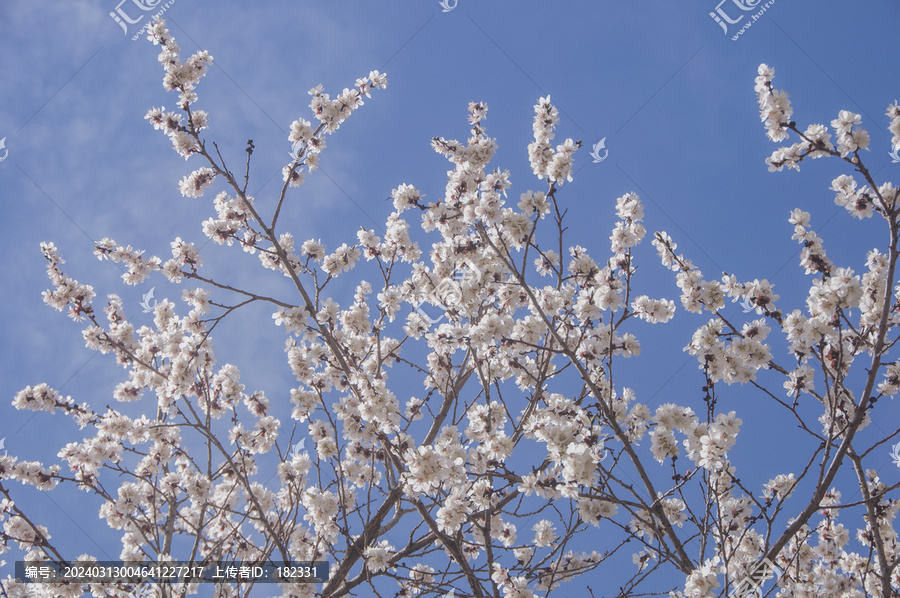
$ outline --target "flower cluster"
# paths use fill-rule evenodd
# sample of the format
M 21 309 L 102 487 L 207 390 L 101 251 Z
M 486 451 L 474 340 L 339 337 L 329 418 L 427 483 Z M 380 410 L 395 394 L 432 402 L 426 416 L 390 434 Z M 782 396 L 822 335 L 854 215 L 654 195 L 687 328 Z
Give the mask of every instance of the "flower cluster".
M 145 116 L 157 130 L 161 130 L 169 137 L 176 152 L 186 159 L 203 148 L 198 141 L 197 134 L 208 126 L 208 114 L 204 111 L 190 109 L 191 105 L 197 101 L 195 86 L 206 74 L 213 61 L 213 57 L 206 51 L 201 51 L 193 55 L 184 62 L 179 58 L 180 48 L 165 26 L 165 21 L 159 19 L 148 31 L 148 39 L 161 47 L 159 61 L 164 67 L 165 73 L 163 84 L 166 89 L 180 91 L 178 106 L 188 114 L 185 121 L 180 114 L 158 108 L 151 108 Z
M 568 139 L 554 150 L 551 143 L 555 136 L 554 131 L 559 121 L 558 110 L 550 103 L 550 96 L 540 99 L 535 107 L 534 130 L 534 141 L 528 145 L 528 155 L 532 170 L 539 179 L 545 178 L 552 183 L 562 184 L 566 181 L 572 181 L 572 166 L 574 158 L 574 152 L 579 148 L 581 143 Z
M 333 134 L 353 111 L 364 104 L 362 97 L 371 97 L 370 93 L 371 89 L 383 89 L 387 87 L 387 75 L 378 71 L 371 71 L 367 77 L 358 78 L 353 89 L 345 89 L 333 100 L 323 90 L 321 85 L 315 87 L 308 92 L 312 99 L 309 106 L 315 118 L 320 124 L 314 128 L 311 122 L 302 118 L 292 121 L 288 138 L 292 145 L 292 161 L 282 168 L 283 179 L 290 187 L 297 187 L 303 184 L 305 175 L 298 169 L 305 164 L 310 172 L 317 168 L 319 155 L 326 146 L 326 141 L 323 134 Z
M 793 111 L 787 93 L 781 90 L 775 90 L 771 84 L 774 77 L 774 69 L 765 64 L 761 64 L 758 69 L 758 75 L 755 80 L 755 85 L 754 89 L 757 94 L 760 112 L 760 117 L 765 126 L 767 135 L 772 141 L 779 142 L 788 138 L 788 126 L 791 122 Z

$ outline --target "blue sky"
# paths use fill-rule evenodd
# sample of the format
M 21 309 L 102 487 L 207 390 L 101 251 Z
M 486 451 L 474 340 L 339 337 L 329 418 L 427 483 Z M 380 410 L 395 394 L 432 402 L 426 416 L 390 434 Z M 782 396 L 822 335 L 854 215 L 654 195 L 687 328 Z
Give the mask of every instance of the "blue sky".
M 298 239 L 320 238 L 331 248 L 354 240 L 358 226 L 380 228 L 391 209 L 389 191 L 403 182 L 415 185 L 434 201 L 442 195 L 448 163 L 429 148 L 430 137 L 467 138 L 466 105 L 475 99 L 490 105 L 486 126 L 500 144 L 493 165 L 512 172 L 512 196 L 545 186 L 530 173 L 526 154 L 535 100 L 550 93 L 562 116 L 556 139 L 583 139 L 574 179 L 558 195 L 570 211 L 568 243 L 585 245 L 600 260 L 607 255 L 616 197 L 633 190 L 643 197 L 648 231 L 667 230 L 708 277 L 724 269 L 742 279 L 769 278 L 782 296 L 781 309 L 802 308 L 809 282 L 799 269 L 787 217 L 794 206 L 809 211 L 834 262 L 862 270 L 866 250 L 886 238 L 879 221 L 850 221 L 834 204 L 829 181 L 842 171 L 833 159 L 803 164 L 800 172 L 768 173 L 764 160 L 777 146 L 765 139 L 752 86 L 760 62 L 776 68 L 775 86 L 790 92 L 798 124 L 829 123 L 841 108 L 860 113 L 873 138 L 866 162 L 879 183 L 900 171 L 890 160 L 885 106 L 900 96 L 896 43 L 900 5 L 891 1 L 806 3 L 778 0 L 734 42 L 709 16 L 717 1 L 616 3 L 459 0 L 455 10 L 444 13 L 437 1 L 350 2 L 177 0 L 165 11 L 169 28 L 186 54 L 205 48 L 215 57 L 214 67 L 199 86 L 200 106 L 212 115 L 207 138 L 216 140 L 232 167 L 242 170 L 246 140 L 255 141 L 250 190 L 262 202 L 280 189 L 280 169 L 290 149 L 287 132 L 292 120 L 309 115 L 307 90 L 320 82 L 332 96 L 375 68 L 387 73 L 389 80 L 329 141 L 320 168 L 286 207 L 285 223 Z M 165 257 L 175 236 L 204 244 L 200 222 L 212 215 L 210 201 L 181 198 L 176 183 L 200 163 L 183 161 L 142 117 L 150 106 L 172 107 L 176 96 L 164 92 L 156 48 L 144 39 L 130 40 L 145 18 L 124 33 L 109 15 L 117 0 L 1 0 L 0 5 L 0 133 L 9 152 L 0 164 L 0 187 L 6 216 L 0 225 L 5 243 L 0 301 L 4 340 L 0 346 L 0 432 L 7 450 L 24 458 L 54 461 L 59 447 L 82 436 L 65 418 L 17 412 L 8 405 L 17 390 L 44 381 L 79 401 L 105 406 L 124 372 L 82 346 L 80 327 L 41 303 L 40 292 L 49 287 L 38 243 L 53 240 L 68 261 L 65 272 L 95 288 L 100 306 L 106 293 L 119 293 L 139 324 L 152 322 L 137 306 L 142 294 L 155 285 L 157 298 L 181 295 L 160 276 L 135 288 L 122 284 L 117 267 L 92 256 L 92 243 L 106 236 Z M 697 406 L 702 379 L 682 349 L 702 319 L 680 312 L 668 327 L 635 326 L 644 353 L 625 367 L 627 382 L 651 408 L 666 400 Z M 292 380 L 283 358 L 283 337 L 263 309 L 227 325 L 216 339 L 220 363 L 239 363 L 245 384 L 277 396 Z M 723 407 L 737 410 L 746 426 L 733 458 L 757 486 L 775 475 L 771 461 L 802 447 L 760 436 L 760 428 L 789 433 L 750 386 L 721 388 Z M 30 493 L 15 486 L 51 524 L 52 535 L 71 553 L 94 552 L 111 538 L 85 495 Z M 234 252 L 208 246 L 203 255 L 211 275 L 278 294 L 288 289 L 249 260 L 235 268 Z M 641 293 L 675 298 L 677 289 L 648 243 L 639 252 Z M 605 137 L 609 157 L 593 165 L 586 147 Z M 897 410 L 886 404 L 882 430 L 896 429 Z M 142 13 L 128 0 L 121 7 L 135 17 Z

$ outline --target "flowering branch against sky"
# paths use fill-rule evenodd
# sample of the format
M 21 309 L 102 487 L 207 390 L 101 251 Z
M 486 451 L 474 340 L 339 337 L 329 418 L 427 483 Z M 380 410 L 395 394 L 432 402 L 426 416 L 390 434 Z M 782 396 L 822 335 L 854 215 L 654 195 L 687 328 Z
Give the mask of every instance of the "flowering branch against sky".
M 525 291 L 534 276 L 560 277 L 570 258 L 587 282 L 611 228 L 613 253 L 634 252 L 646 292 L 622 299 L 612 263 L 605 295 L 579 307 L 579 318 L 606 318 L 606 310 L 629 307 L 646 324 L 640 345 L 625 335 L 618 350 L 635 357 L 616 363 L 615 378 L 627 379 L 630 426 L 612 433 L 643 487 L 654 488 L 660 471 L 642 471 L 629 447 L 649 431 L 652 458 L 672 459 L 675 434 L 696 429 L 692 415 L 666 406 L 675 393 L 712 426 L 696 467 L 714 471 L 724 452 L 739 469 L 747 495 L 779 504 L 791 491 L 805 460 L 772 472 L 773 457 L 784 458 L 785 446 L 751 434 L 734 443 L 737 428 L 792 432 L 797 423 L 757 407 L 766 394 L 755 382 L 756 371 L 787 350 L 810 354 L 808 322 L 773 306 L 806 305 L 814 318 L 859 310 L 866 325 L 878 324 L 877 280 L 890 274 L 889 257 L 859 258 L 885 237 L 870 218 L 887 212 L 898 132 L 884 106 L 899 95 L 883 68 L 895 6 L 885 2 L 847 10 L 826 1 L 814 12 L 787 4 L 771 4 L 732 40 L 755 6 L 737 2 L 692 11 L 660 2 L 647 8 L 560 6 L 557 19 L 546 19 L 547 6 L 398 3 L 389 8 L 295 3 L 259 8 L 186 1 L 165 7 L 168 24 L 185 48 L 183 70 L 168 68 L 165 96 L 149 73 L 147 44 L 127 39 L 156 6 L 112 4 L 102 11 L 82 3 L 58 3 L 54 16 L 19 3 L 3 7 L 4 45 L 27 48 L 32 61 L 2 61 L 10 96 L 0 117 L 4 141 L 0 179 L 10 206 L 4 226 L 11 250 L 3 264 L 7 293 L 4 389 L 22 407 L 60 407 L 82 424 L 100 423 L 81 404 L 136 397 L 119 370 L 91 359 L 80 336 L 35 301 L 46 286 L 41 263 L 49 263 L 54 282 L 89 279 L 100 297 L 116 292 L 106 317 L 156 327 L 184 316 L 190 328 L 210 310 L 259 309 L 268 324 L 274 298 L 278 327 L 215 318 L 217 363 L 241 362 L 241 375 L 223 368 L 215 382 L 228 388 L 260 389 L 244 405 L 262 418 L 254 433 L 232 425 L 227 440 L 252 452 L 285 451 L 308 434 L 322 460 L 344 447 L 333 425 L 279 427 L 271 417 L 291 420 L 283 389 L 325 349 L 285 348 L 283 332 L 300 333 L 308 315 L 358 330 L 365 301 L 379 302 L 387 319 L 412 317 L 411 338 L 441 325 L 452 340 L 454 321 L 475 316 L 454 303 L 518 270 L 513 251 L 528 248 L 527 219 L 550 213 L 577 248 L 558 242 L 530 257 L 528 278 L 512 278 Z M 348 272 L 362 262 L 390 260 L 385 243 L 407 247 L 394 257 L 416 261 L 413 238 L 391 209 L 424 216 L 425 232 L 442 232 L 457 215 L 433 202 L 456 200 L 487 180 L 493 192 L 459 224 L 485 226 L 453 240 L 435 257 L 465 267 L 435 269 L 434 294 L 408 305 L 401 291 L 360 286 Z M 699 564 L 688 593 L 711 583 L 723 563 L 697 561 L 696 547 L 679 533 L 685 498 L 669 497 L 627 525 L 665 543 L 665 552 L 649 544 L 633 558 L 638 574 L 664 560 L 687 575 Z M 54 418 L 9 409 L 4 448 L 19 458 L 48 465 L 18 472 L 43 490 L 52 483 L 61 444 L 47 443 L 38 429 L 77 443 L 85 433 Z M 74 517 L 52 493 L 22 491 L 54 526 L 61 551 L 115 558 L 117 539 L 91 520 Z M 468 414 L 467 438 L 501 461 L 508 450 L 499 432 L 520 414 L 494 420 L 488 372 L 457 365 L 486 394 L 462 400 Z M 189 291 L 190 315 L 177 316 L 182 292 L 153 271 L 182 265 L 218 293 L 246 288 L 237 304 Z M 588 484 L 586 468 L 606 457 L 599 439 L 578 441 L 560 462 L 563 476 Z M 318 287 L 301 302 L 281 298 L 300 280 L 291 271 L 316 262 L 338 302 L 318 304 Z M 427 503 L 410 501 L 438 539 L 462 521 L 465 496 L 449 495 L 443 512 L 429 522 Z M 426 450 L 404 462 L 413 494 L 433 491 L 434 456 Z M 834 472 L 845 502 L 869 500 L 894 478 L 861 485 L 851 473 Z M 265 266 L 290 276 L 274 278 L 235 267 L 235 244 L 253 248 L 267 238 L 273 246 L 255 250 Z M 549 548 L 575 531 L 543 518 L 527 524 L 536 548 Z M 896 409 L 885 398 L 864 439 L 892 439 Z M 861 456 L 836 445 L 855 467 L 893 468 L 889 445 Z M 404 419 L 432 412 L 416 383 L 401 389 Z M 311 526 L 321 529 L 334 500 L 321 493 L 303 498 Z M 815 393 L 814 373 L 804 365 L 784 370 L 788 391 Z M 487 535 L 524 558 L 513 523 L 499 520 Z M 678 288 L 659 268 L 652 272 L 653 249 L 636 244 L 650 229 L 670 231 L 652 238 L 664 264 L 678 273 Z M 324 139 L 371 88 L 383 87 L 385 70 L 392 82 L 332 138 Z M 775 64 L 806 124 L 795 125 L 787 96 L 770 86 L 772 72 L 759 62 Z M 693 333 L 700 323 L 685 313 L 721 303 L 725 319 Z M 386 404 L 362 416 L 391 433 L 398 413 Z M 173 102 L 190 106 L 197 77 L 205 75 L 202 107 L 185 116 L 171 111 Z M 495 339 L 511 334 L 504 319 L 484 318 L 477 333 Z M 850 50 L 831 41 L 853 26 L 873 33 Z M 561 397 L 531 413 L 552 423 L 570 408 Z M 49 303 L 85 302 L 93 290 L 65 286 Z M 603 359 L 604 340 L 591 338 L 570 359 Z M 217 195 L 214 219 L 200 197 L 226 180 L 236 195 Z M 374 571 L 399 547 L 373 544 L 366 549 Z M 577 511 L 584 521 L 615 514 L 602 503 L 583 503 Z M 494 589 L 529 585 L 501 568 L 490 576 Z M 441 454 L 461 449 L 451 431 L 429 435 Z M 727 269 L 723 298 L 696 284 Z M 559 452 L 569 447 L 524 427 L 522 443 L 536 440 Z M 501 207 L 508 188 L 517 203 L 522 215 L 507 223 Z M 473 143 L 447 141 L 465 131 L 458 117 L 467 105 Z M 841 168 L 858 153 L 865 162 L 859 183 Z M 161 104 L 145 116 L 175 144 L 171 153 L 142 118 L 144 108 Z M 758 107 L 771 140 L 797 142 L 773 152 L 759 130 Z M 503 169 L 480 180 L 476 169 L 490 158 Z M 713 353 L 717 334 L 746 340 Z M 766 345 L 770 334 L 787 323 L 787 343 Z M 605 160 L 591 162 L 587 150 L 605 139 Z M 174 266 L 145 257 L 130 247 L 146 248 L 148 257 L 173 252 Z M 460 564 L 459 580 L 471 585 L 478 572 Z M 427 583 L 431 574 L 420 567 L 403 577 Z M 526 299 L 547 310 L 554 300 L 525 293 Z M 809 302 L 807 275 L 823 276 Z M 309 408 L 310 395 L 291 393 L 301 411 Z M 867 391 L 892 392 L 890 376 Z M 469 255 L 501 260 L 492 271 Z M 820 355 L 836 371 L 843 355 Z M 801 159 L 831 156 L 791 172 Z M 202 131 L 216 142 L 203 146 L 192 134 Z M 115 447 L 99 447 L 101 460 L 115 457 Z M 467 548 L 441 540 L 453 557 Z M 510 229 L 497 238 L 489 228 L 502 222 Z M 428 143 L 454 166 L 448 183 L 445 164 Z M 537 471 L 522 487 L 539 489 Z M 91 253 L 114 262 L 98 268 Z M 160 57 L 171 68 L 176 50 Z M 662 334 L 648 326 L 668 321 Z M 119 363 L 134 361 L 118 348 Z M 833 505 L 841 497 L 824 487 Z

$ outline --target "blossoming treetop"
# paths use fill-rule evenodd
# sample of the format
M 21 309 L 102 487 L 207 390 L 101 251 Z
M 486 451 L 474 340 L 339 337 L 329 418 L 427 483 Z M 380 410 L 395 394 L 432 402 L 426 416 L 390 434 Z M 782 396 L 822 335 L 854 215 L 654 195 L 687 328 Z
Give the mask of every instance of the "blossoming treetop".
M 177 111 L 153 107 L 146 116 L 184 158 L 205 163 L 179 182 L 184 197 L 198 197 L 220 185 L 203 232 L 218 245 L 236 246 L 290 280 L 293 293 L 274 298 L 205 276 L 201 252 L 177 237 L 166 260 L 105 238 L 96 245 L 97 257 L 125 265 L 124 282 L 138 284 L 157 271 L 184 289 L 185 314 L 167 300 L 154 306 L 154 325 L 134 328 L 118 295 L 108 295 L 104 322 L 93 306 L 94 290 L 63 273 L 63 260 L 53 243 L 42 245 L 53 287 L 43 299 L 82 323 L 88 348 L 113 355 L 128 373 L 113 394 L 120 403 L 155 396 L 151 409 L 135 416 L 66 398 L 43 383 L 25 388 L 13 400 L 16 408 L 66 413 L 94 434 L 61 447 L 62 467 L 0 456 L 4 550 L 18 544 L 28 560 L 73 561 L 56 550 L 49 530 L 15 499 L 14 479 L 46 491 L 70 483 L 98 498 L 100 516 L 121 534 L 122 561 L 169 562 L 329 561 L 329 580 L 278 585 L 283 596 L 445 595 L 516 598 L 543 596 L 564 582 L 582 595 L 669 595 L 695 598 L 726 594 L 776 571 L 782 596 L 888 596 L 899 588 L 895 485 L 889 487 L 868 464 L 894 435 L 857 434 L 870 422 L 878 400 L 900 390 L 900 367 L 891 355 L 900 321 L 900 288 L 894 287 L 898 248 L 897 189 L 875 181 L 859 156 L 870 142 L 858 115 L 843 111 L 828 127 L 797 128 L 786 94 L 772 87 L 773 70 L 762 64 L 756 82 L 762 119 L 771 140 L 800 139 L 767 159 L 770 169 L 797 168 L 805 158 L 836 157 L 855 173 L 834 179 L 835 201 L 857 218 L 883 217 L 889 230 L 888 244 L 867 254 L 862 275 L 831 262 L 806 212 L 790 213 L 806 274 L 813 276 L 805 309 L 784 310 L 767 280 L 706 279 L 664 231 L 652 235 L 662 265 L 674 272 L 684 311 L 708 315 L 685 349 L 698 360 L 704 393 L 650 409 L 621 378 L 619 362 L 641 352 L 632 322 L 667 323 L 676 312 L 676 301 L 642 294 L 633 251 L 646 236 L 641 201 L 633 192 L 618 198 L 608 257 L 598 262 L 582 245 L 568 245 L 561 188 L 572 179 L 576 141 L 552 145 L 559 115 L 548 97 L 538 100 L 527 158 L 544 191 L 524 190 L 515 206 L 507 205 L 510 174 L 487 168 L 498 145 L 485 133 L 486 104 L 469 104 L 470 138 L 465 142 L 435 138 L 432 147 L 452 164 L 443 198 L 430 202 L 411 184 L 396 187 L 383 238 L 368 229 L 330 253 L 318 239 L 299 242 L 278 224 L 292 192 L 316 166 L 326 140 L 387 78 L 375 70 L 333 99 L 318 86 L 310 92 L 314 120 L 296 119 L 287 137 L 295 149 L 277 196 L 260 203 L 246 193 L 253 144 L 249 142 L 244 176 L 232 172 L 216 146 L 203 137 L 211 118 L 197 107 L 196 86 L 213 60 L 205 51 L 183 60 L 163 21 L 148 36 L 160 46 L 165 88 L 178 92 Z M 716 408 L 720 388 L 737 382 L 755 385 L 817 442 L 802 472 L 779 471 L 761 488 L 745 487 L 728 457 L 743 422 L 737 414 Z M 217 365 L 211 338 L 217 324 L 250 303 L 271 304 L 275 325 L 284 328 L 286 362 L 297 383 L 277 398 L 245 389 L 236 364 Z M 81 584 L 27 584 L 9 578 L 1 583 L 6 595 L 80 596 Z M 293 420 L 309 425 L 309 450 L 278 437 L 285 403 Z M 238 580 L 213 586 L 217 597 L 270 595 L 272 586 Z M 834 484 L 839 473 L 855 477 L 862 499 L 846 504 Z M 745 302 L 758 318 L 743 325 L 722 313 L 727 300 Z M 94 595 L 124 597 L 141 590 L 125 582 L 91 586 Z M 190 582 L 155 585 L 158 595 L 183 596 L 205 590 Z M 331 281 L 349 275 L 359 281 L 352 297 L 333 297 Z M 895 144 L 900 141 L 900 107 L 887 109 Z M 843 509 L 855 519 L 857 547 L 837 515 Z M 780 357 L 768 339 L 775 331 L 788 343 Z M 420 218 L 423 233 L 412 234 L 409 213 Z M 432 320 L 422 307 L 444 315 Z

